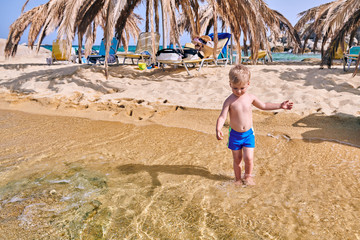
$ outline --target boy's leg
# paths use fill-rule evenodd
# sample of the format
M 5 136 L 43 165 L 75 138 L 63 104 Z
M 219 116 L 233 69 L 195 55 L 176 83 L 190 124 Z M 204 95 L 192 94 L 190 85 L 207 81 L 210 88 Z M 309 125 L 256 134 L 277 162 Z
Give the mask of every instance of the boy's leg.
M 252 178 L 253 165 L 254 153 L 254 148 L 243 147 L 243 156 L 245 164 L 245 175 L 244 179 L 245 183 L 250 185 L 254 185 L 255 183 Z
M 233 158 L 233 165 L 235 177 L 235 181 L 237 182 L 241 182 L 241 168 L 240 164 L 242 160 L 242 151 L 241 149 L 239 150 L 232 150 Z

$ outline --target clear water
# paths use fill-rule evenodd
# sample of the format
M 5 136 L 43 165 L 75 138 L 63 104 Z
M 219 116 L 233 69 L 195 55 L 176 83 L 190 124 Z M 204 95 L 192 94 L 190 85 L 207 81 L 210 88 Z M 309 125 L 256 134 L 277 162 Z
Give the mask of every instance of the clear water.
M 307 53 L 301 54 L 297 54 L 289 53 L 283 52 L 285 53 L 272 53 L 273 61 L 275 62 L 279 62 L 296 61 L 300 61 L 306 58 L 316 58 L 321 59 L 321 54 Z
M 217 141 L 212 133 L 200 132 L 188 129 L 153 125 L 141 126 L 68 117 L 34 115 L 11 111 L 0 111 L 0 148 L 0 239 L 242 239 L 357 239 L 360 234 L 359 210 L 360 202 L 360 148 L 323 140 L 288 140 L 273 132 L 272 137 L 257 135 L 257 144 L 254 174 L 257 185 L 253 187 L 236 187 L 232 182 L 233 176 L 231 154 L 223 143 Z M 201 118 L 193 117 L 196 123 Z

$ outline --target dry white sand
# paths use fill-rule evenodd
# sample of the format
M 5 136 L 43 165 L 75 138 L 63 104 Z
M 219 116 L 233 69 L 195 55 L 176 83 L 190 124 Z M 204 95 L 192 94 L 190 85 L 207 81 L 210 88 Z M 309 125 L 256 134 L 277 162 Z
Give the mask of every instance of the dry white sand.
M 24 46 L 19 46 L 17 56 L 6 61 L 2 55 L 0 59 L 0 90 L 1 94 L 17 93 L 19 98 L 28 99 L 41 99 L 45 98 L 63 102 L 71 102 L 80 106 L 87 106 L 94 103 L 110 103 L 117 104 L 123 99 L 134 99 L 154 103 L 164 103 L 170 105 L 209 109 L 220 109 L 225 98 L 231 93 L 228 83 L 228 73 L 231 66 L 223 67 L 210 66 L 202 68 L 200 73 L 196 68 L 190 70 L 193 76 L 189 76 L 183 67 L 174 68 L 168 67 L 163 71 L 159 69 L 155 69 L 140 71 L 135 65 L 118 65 L 110 66 L 110 75 L 109 79 L 104 78 L 104 66 L 69 64 L 62 64 L 46 65 L 46 57 L 50 56 L 50 52 L 43 48 L 38 55 Z M 293 112 L 303 115 L 319 112 L 327 115 L 340 114 L 360 115 L 360 76 L 351 77 L 354 67 L 348 72 L 344 72 L 341 65 L 337 65 L 330 69 L 319 69 L 319 65 L 303 64 L 248 65 L 252 75 L 250 92 L 254 94 L 261 100 L 265 102 L 281 102 L 288 99 L 294 102 Z M 0 40 L 0 48 L 4 47 L 4 40 Z
M 29 48 L 23 44 L 19 45 L 15 56 L 8 59 L 5 59 L 4 55 L 4 51 L 6 43 L 6 39 L 0 39 L 0 63 L 1 65 L 6 64 L 37 64 L 37 63 L 41 64 L 46 63 L 46 58 L 51 57 L 51 51 L 48 50 L 44 48 L 40 48 L 39 52 L 36 51 L 36 46 L 32 49 Z

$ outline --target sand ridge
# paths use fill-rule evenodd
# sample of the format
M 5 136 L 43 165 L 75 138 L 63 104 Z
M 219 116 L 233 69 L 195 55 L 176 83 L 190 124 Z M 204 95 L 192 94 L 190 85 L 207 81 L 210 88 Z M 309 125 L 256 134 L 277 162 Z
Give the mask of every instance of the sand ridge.
M 24 111 L 29 113 L 87 118 L 94 120 L 112 121 L 138 125 L 148 125 L 157 124 L 169 127 L 185 128 L 209 134 L 215 134 L 215 123 L 220 111 L 219 109 L 209 109 L 191 108 L 178 105 L 167 105 L 162 102 L 155 103 L 128 98 L 122 99 L 117 99 L 116 103 L 109 102 L 105 103 L 91 103 L 84 106 L 80 104 L 73 99 L 56 99 L 46 98 L 36 99 L 31 96 L 19 97 L 19 94 L 12 93 L 0 95 L 0 109 Z M 266 111 L 254 110 L 253 115 L 253 121 L 256 134 L 276 138 L 283 138 L 287 140 L 296 139 L 300 139 L 317 142 L 328 141 L 336 142 L 351 146 L 360 147 L 360 121 L 359 117 L 344 114 L 332 115 L 329 116 L 323 113 L 317 113 L 306 115 L 300 115 L 296 113 L 277 111 L 272 112 Z M 225 128 L 229 128 L 228 121 L 225 124 Z M 77 99 L 81 99 L 81 95 L 77 95 Z

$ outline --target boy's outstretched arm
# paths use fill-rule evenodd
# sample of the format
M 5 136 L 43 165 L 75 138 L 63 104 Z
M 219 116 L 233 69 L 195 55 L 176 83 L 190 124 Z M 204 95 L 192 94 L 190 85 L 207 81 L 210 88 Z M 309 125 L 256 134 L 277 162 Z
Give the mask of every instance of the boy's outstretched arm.
M 262 110 L 273 110 L 282 109 L 291 110 L 293 106 L 293 102 L 291 102 L 288 100 L 281 103 L 268 103 L 270 102 L 264 103 L 262 102 L 254 96 L 253 105 L 258 108 Z
M 226 120 L 229 109 L 229 105 L 230 105 L 228 100 L 226 100 L 223 105 L 223 107 L 219 117 L 218 117 L 216 125 L 216 136 L 218 140 L 222 140 L 223 139 L 223 135 L 222 128 Z

